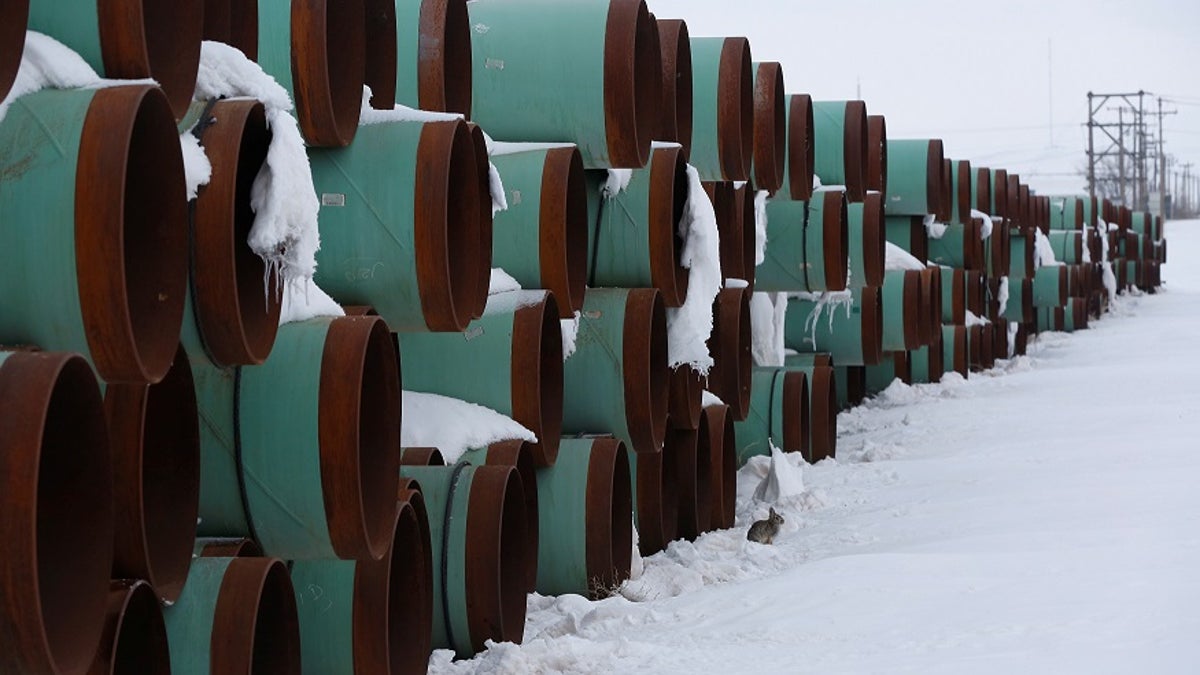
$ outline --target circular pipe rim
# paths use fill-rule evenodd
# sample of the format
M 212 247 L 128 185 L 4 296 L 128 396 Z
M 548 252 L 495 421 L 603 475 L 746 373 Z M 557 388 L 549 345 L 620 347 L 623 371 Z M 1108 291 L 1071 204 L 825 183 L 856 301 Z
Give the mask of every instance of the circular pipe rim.
M 736 498 L 736 478 L 737 468 L 736 445 L 733 419 L 726 405 L 705 406 L 701 420 L 701 425 L 707 428 L 707 436 L 710 442 L 709 450 L 710 466 L 710 484 L 712 488 L 710 507 L 711 512 L 710 523 L 711 529 L 725 529 L 733 526 L 735 518 Z M 717 476 L 716 480 L 712 480 L 712 476 Z
M 952 167 L 956 172 L 957 189 L 956 193 L 956 202 L 958 206 L 958 213 L 953 215 L 962 223 L 968 223 L 972 222 L 971 211 L 972 207 L 971 174 L 971 163 L 967 160 L 952 161 Z
M 686 298 L 688 288 L 689 270 L 683 266 L 682 259 L 684 243 L 676 225 L 680 222 L 686 205 L 688 186 L 685 161 L 680 148 L 676 147 L 655 148 L 651 154 L 649 177 L 649 250 L 652 285 L 660 291 L 665 306 L 674 308 L 681 306 Z
M 198 521 L 200 484 L 200 430 L 193 376 L 186 352 L 180 346 L 173 367 L 159 383 L 152 385 L 115 384 L 107 387 L 104 406 L 110 432 L 115 517 L 113 578 L 147 579 L 164 601 L 174 602 L 181 593 L 189 571 Z
M 143 673 L 147 675 L 169 675 L 171 669 L 166 629 L 161 606 L 152 586 L 144 580 L 115 579 L 110 582 L 104 626 L 99 648 L 88 672 L 92 674 L 108 674 Z
M 98 89 L 88 109 L 81 136 L 75 190 L 75 250 L 81 311 L 92 359 L 101 378 L 109 382 L 147 383 L 159 381 L 171 366 L 178 343 L 187 285 L 188 236 L 183 163 L 176 130 L 166 97 L 160 89 L 145 84 Z
M 644 0 L 612 0 L 609 5 L 604 42 L 604 111 L 609 161 L 613 167 L 644 167 L 648 161 L 656 116 L 655 109 L 661 100 L 662 75 L 660 38 L 657 25 L 652 19 Z
M 470 221 L 470 211 L 462 210 L 460 215 L 473 227 L 477 227 L 476 241 L 467 243 L 468 248 L 476 246 L 474 253 L 481 259 L 470 267 L 467 273 L 474 273 L 473 291 L 470 300 L 469 316 L 473 319 L 481 318 L 485 312 L 490 286 L 490 275 L 493 259 L 492 247 L 493 235 L 493 218 L 490 175 L 491 167 L 486 140 L 482 128 L 470 121 L 465 124 L 470 134 L 473 153 L 471 161 L 475 166 L 477 179 L 474 187 L 477 199 L 476 221 Z M 455 252 L 460 242 L 451 242 L 450 252 Z M 461 207 L 453 206 L 451 212 L 458 215 Z M 453 276 L 455 256 L 451 256 L 450 263 Z M 452 172 L 450 180 L 456 180 Z
M 708 342 L 709 350 L 715 360 L 707 376 L 707 388 L 730 406 L 732 416 L 736 420 L 746 419 L 750 405 L 751 374 L 753 365 L 749 311 L 749 294 L 742 288 L 724 288 L 716 295 L 713 313 L 714 327 Z
M 807 94 L 796 94 L 789 97 L 788 105 L 787 156 L 788 167 L 787 174 L 789 194 L 793 200 L 808 201 L 812 197 L 815 156 L 815 147 L 813 109 L 811 96 Z
M 471 645 L 477 652 L 484 649 L 486 640 L 521 642 L 524 632 L 528 563 L 524 560 L 528 550 L 525 507 L 522 483 L 516 469 L 510 466 L 485 466 L 475 468 L 469 496 L 466 545 L 466 572 L 467 616 Z
M 868 115 L 867 119 L 868 137 L 865 186 L 867 190 L 886 194 L 887 178 L 887 137 L 885 116 L 881 115 Z
M 558 307 L 553 294 L 546 292 L 540 302 L 517 309 L 512 318 L 511 393 L 513 419 L 531 430 L 539 441 L 528 448 L 534 463 L 543 467 L 553 465 L 557 457 L 562 429 L 564 392 L 562 338 Z
M 784 79 L 780 62 L 759 62 L 757 66 L 754 79 L 753 155 L 754 180 L 758 188 L 773 192 L 782 186 L 784 177 L 787 131 L 785 115 L 786 105 Z
M 742 279 L 747 282 L 747 288 L 749 292 L 753 292 L 754 287 L 756 264 L 756 248 L 757 212 L 755 204 L 757 193 L 753 182 L 749 181 L 740 188 L 735 187 L 735 193 L 739 195 L 741 207 L 740 214 L 741 225 L 740 230 L 741 237 L 740 248 Z
M 270 292 L 277 287 L 278 270 L 268 267 L 263 259 L 252 251 L 247 242 L 254 220 L 251 198 L 252 186 L 265 162 L 271 133 L 267 128 L 264 105 L 256 100 L 219 100 L 211 109 L 211 116 L 218 122 L 205 128 L 200 139 L 212 165 L 218 167 L 195 201 L 191 274 L 194 278 L 193 297 L 197 324 L 208 356 L 219 366 L 260 365 L 269 355 L 278 328 L 281 305 L 280 293 Z
M 782 451 L 787 452 L 798 452 L 806 458 L 810 457 L 811 447 L 810 440 L 811 420 L 809 406 L 809 396 L 808 377 L 804 371 L 795 370 L 783 372 L 783 398 L 781 405 L 783 444 Z
M 203 12 L 204 21 L 203 39 L 224 43 L 239 49 L 251 61 L 258 61 L 258 51 L 259 33 L 257 0 L 205 0 Z
M 865 275 L 865 285 L 878 287 L 883 285 L 886 254 L 886 240 L 884 226 L 884 205 L 882 192 L 870 192 L 865 196 L 863 204 L 862 234 Z
M 539 265 L 543 286 L 552 292 L 558 302 L 559 318 L 569 319 L 582 309 L 586 287 L 588 241 L 587 236 L 587 189 L 581 156 L 577 147 L 549 149 L 546 153 L 542 174 L 541 191 L 542 197 L 539 208 Z
M 15 79 L 21 63 L 28 20 L 29 0 L 10 0 L 0 6 L 0 101 L 6 98 Z
M 927 146 L 926 185 L 926 207 L 929 213 L 934 214 L 940 218 L 949 211 L 949 205 L 943 207 L 942 202 L 943 192 L 945 188 L 943 175 L 945 170 L 943 142 L 939 139 L 929 139 Z
M 67 353 L 15 352 L 0 364 L 0 437 L 5 440 L 6 470 L 0 473 L 0 535 L 6 543 L 5 555 L 0 557 L 0 591 L 6 602 L 0 617 L 0 670 L 16 672 L 80 672 L 90 663 L 101 636 L 111 567 L 114 526 L 112 483 L 95 479 L 111 471 L 108 433 L 97 383 L 90 365 L 80 356 Z M 80 505 L 88 507 L 88 519 L 65 517 Z M 92 448 L 91 452 L 78 452 L 78 448 Z
M 309 145 L 323 147 L 346 147 L 356 135 L 361 109 L 362 93 L 366 75 L 365 55 L 366 33 L 364 0 L 339 0 L 339 11 L 329 11 L 329 0 L 317 0 L 308 2 L 293 2 L 291 8 L 291 58 L 295 107 L 301 130 Z
M 717 104 L 717 125 L 719 161 L 724 181 L 740 181 L 749 180 L 754 140 L 754 82 L 749 41 L 743 37 L 726 37 L 723 42 L 718 69 Z
M 700 534 L 700 498 L 698 448 L 699 429 L 670 429 L 666 435 L 664 452 L 671 460 L 667 468 L 674 476 L 677 488 L 676 516 L 675 531 L 676 537 L 692 541 Z
M 851 100 L 846 102 L 844 110 L 843 142 L 844 164 L 847 200 L 857 202 L 862 201 L 866 192 L 866 168 L 868 161 L 868 147 L 869 137 L 868 116 L 865 102 L 860 100 Z
M 975 167 L 975 187 L 976 185 L 973 207 L 977 210 L 986 214 L 991 215 L 991 199 L 992 195 L 991 184 L 991 169 L 984 167 Z
M 812 369 L 812 375 L 808 382 L 810 442 L 809 451 L 814 463 L 826 458 L 836 457 L 837 434 L 836 429 L 836 419 L 838 408 L 834 367 L 830 366 L 817 366 Z
M 661 117 L 661 126 L 656 138 L 660 140 L 673 141 L 680 144 L 685 162 L 690 155 L 693 124 L 693 75 L 689 33 L 686 22 L 680 19 L 657 19 L 657 25 L 659 29 L 662 64 L 662 105 L 664 113 Z
M 318 421 L 322 488 L 331 545 L 340 558 L 377 560 L 384 554 L 390 541 L 399 480 L 400 410 L 399 366 L 389 330 L 381 317 L 339 317 L 329 324 L 323 352 L 320 372 Z
M 443 456 L 438 448 L 434 447 L 403 447 L 400 453 L 400 465 L 405 466 L 445 466 L 446 464 Z M 406 489 L 402 484 L 400 490 Z
M 696 537 L 712 529 L 713 514 L 714 490 L 720 490 L 719 486 L 713 485 L 712 441 L 709 437 L 709 428 L 698 424 L 695 430 L 697 435 L 696 448 L 696 462 L 697 484 L 696 511 L 697 530 Z
M 412 542 L 405 552 L 407 556 L 420 558 L 420 568 L 427 571 L 417 575 L 426 582 L 415 585 L 415 592 L 409 599 L 409 604 L 417 607 L 423 617 L 414 628 L 406 630 L 403 645 L 405 654 L 399 658 L 410 664 L 413 670 L 403 670 L 399 672 L 420 672 L 421 668 L 427 667 L 428 658 L 432 650 L 433 594 L 432 572 L 433 568 L 432 543 L 427 511 L 419 483 L 414 479 L 402 478 L 397 496 L 399 510 L 407 505 L 412 509 L 417 527 L 412 540 L 406 537 L 405 541 Z M 397 658 L 393 651 L 392 658 Z
M 827 291 L 845 291 L 848 271 L 849 245 L 847 201 L 844 193 L 838 189 L 823 192 L 823 261 L 825 276 L 824 283 Z
M 967 340 L 967 328 L 963 325 L 953 325 L 953 361 L 952 366 L 955 371 L 965 378 L 969 377 L 970 370 L 969 366 Z
M 195 547 L 197 556 L 202 557 L 263 557 L 263 552 L 259 544 L 251 538 L 198 538 Z
M 471 56 L 470 24 L 465 0 L 423 0 L 420 11 L 417 81 L 419 109 L 460 113 L 469 119 L 471 114 L 473 70 Z
M 704 388 L 703 377 L 696 369 L 686 363 L 671 369 L 668 396 L 669 401 L 668 422 L 672 428 L 685 429 L 696 429 L 700 423 Z
M 277 558 L 238 557 L 230 561 L 220 585 L 214 611 L 210 655 L 212 672 L 262 674 L 300 672 L 300 631 L 295 595 L 286 564 Z
M 191 103 L 199 67 L 201 43 L 204 29 L 203 4 L 196 2 L 170 5 L 153 2 L 126 3 L 116 2 L 98 2 L 96 6 L 100 47 L 106 77 L 116 79 L 132 79 L 153 78 L 159 85 L 167 98 L 175 120 L 183 117 Z
M 658 289 L 630 289 L 626 298 L 622 348 L 622 360 L 626 421 L 634 451 L 638 453 L 657 453 L 662 446 L 666 434 L 668 401 L 667 337 L 665 311 Z
M 593 441 L 589 461 L 585 497 L 587 520 L 585 557 L 589 587 L 597 590 L 615 587 L 629 577 L 632 557 L 632 489 L 628 454 L 623 443 L 616 438 L 598 438 Z
M 952 219 L 955 196 L 953 186 L 954 175 L 953 174 L 953 161 L 944 157 L 941 175 L 940 208 L 936 214 L 938 220 L 942 222 L 948 222 Z
M 638 537 L 639 549 L 643 555 L 650 555 L 665 548 L 669 542 L 676 538 L 678 515 L 678 486 L 675 474 L 669 469 L 673 466 L 672 449 L 664 445 L 660 453 L 636 453 L 632 461 L 637 461 L 637 489 L 636 494 L 638 518 Z
M 526 517 L 525 531 L 528 548 L 526 556 L 527 590 L 532 593 L 536 590 L 538 551 L 540 539 L 539 516 L 539 504 L 535 466 L 534 444 L 520 439 L 495 442 L 487 447 L 485 464 L 496 466 L 510 466 L 516 469 L 522 485 Z

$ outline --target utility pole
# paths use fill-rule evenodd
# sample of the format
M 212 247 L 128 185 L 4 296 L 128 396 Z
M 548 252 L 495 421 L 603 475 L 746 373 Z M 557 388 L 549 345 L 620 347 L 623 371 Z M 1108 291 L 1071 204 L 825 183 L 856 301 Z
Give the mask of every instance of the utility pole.
M 1100 193 L 1113 196 L 1122 204 L 1132 206 L 1130 195 L 1130 177 L 1126 165 L 1127 158 L 1133 162 L 1133 190 L 1136 198 L 1138 171 L 1139 149 L 1145 146 L 1139 142 L 1140 118 L 1136 117 L 1140 105 L 1134 98 L 1144 96 L 1144 91 L 1124 93 L 1100 93 L 1088 92 L 1088 143 L 1087 147 L 1088 163 L 1087 175 L 1089 196 L 1096 196 Z M 1117 161 L 1119 174 L 1116 178 L 1109 171 L 1100 176 L 1096 169 L 1107 157 Z M 1110 114 L 1115 109 L 1119 117 L 1114 121 L 1103 121 L 1102 116 L 1106 111 Z M 1132 127 L 1124 115 L 1126 111 L 1134 113 Z M 1102 137 L 1103 145 L 1097 143 L 1098 132 Z M 1131 127 L 1132 136 L 1127 136 L 1127 127 Z
M 1125 204 L 1126 185 L 1125 164 L 1125 157 L 1126 151 L 1124 143 L 1124 108 L 1118 108 L 1119 130 L 1118 135 L 1119 141 L 1118 158 L 1119 176 L 1119 187 L 1118 192 L 1122 204 Z
M 1167 191 L 1166 174 L 1166 156 L 1164 150 L 1163 121 L 1163 116 L 1177 114 L 1178 110 L 1164 111 L 1162 107 L 1162 98 L 1158 96 L 1157 101 L 1158 110 L 1157 114 L 1158 118 L 1158 174 L 1160 178 L 1159 183 L 1159 204 L 1158 215 L 1163 218 L 1165 211 L 1165 204 Z

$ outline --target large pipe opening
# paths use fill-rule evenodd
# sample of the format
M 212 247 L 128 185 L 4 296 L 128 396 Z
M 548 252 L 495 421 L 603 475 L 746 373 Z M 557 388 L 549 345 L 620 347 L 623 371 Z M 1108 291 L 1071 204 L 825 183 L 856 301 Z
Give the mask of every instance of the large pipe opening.
M 775 192 L 783 183 L 787 133 L 785 114 L 786 104 L 784 82 L 781 64 L 777 62 L 762 62 L 757 65 L 754 81 L 754 108 L 753 143 L 754 181 L 759 189 Z
M 798 370 L 781 372 L 783 379 L 782 401 L 778 402 L 778 410 L 771 410 L 769 414 L 773 415 L 777 412 L 781 415 L 782 439 L 774 439 L 781 443 L 783 452 L 798 452 L 807 458 L 810 454 L 809 432 L 811 425 L 809 406 L 810 390 L 806 373 Z
M 292 78 L 295 103 L 301 130 L 310 145 L 325 147 L 344 147 L 352 141 L 356 133 L 361 108 L 362 88 L 365 82 L 366 34 L 363 0 L 339 0 L 336 8 L 327 0 L 317 0 L 310 2 L 294 2 L 291 7 Z
M 587 189 L 581 155 L 576 147 L 548 149 L 545 159 L 541 184 L 542 196 L 539 214 L 539 266 L 544 287 L 553 292 L 558 305 L 560 318 L 569 319 L 582 308 L 585 294 L 588 258 Z
M 110 2 L 97 2 L 98 27 L 105 77 L 121 79 L 153 78 L 159 83 L 169 102 L 174 118 L 182 118 L 190 105 L 195 86 L 200 56 L 200 46 L 204 30 L 203 6 L 200 2 L 180 3 L 144 2 Z
M 667 337 L 665 311 L 661 297 L 656 289 L 634 289 L 629 291 L 626 302 L 623 332 L 623 353 L 625 412 L 634 451 L 656 453 L 662 446 L 666 433 L 668 397 Z
M 593 442 L 589 463 L 587 486 L 587 533 L 586 552 L 589 588 L 599 590 L 613 588 L 629 577 L 632 554 L 632 515 L 633 509 L 629 456 L 623 443 L 616 439 L 597 439 Z
M 811 96 L 806 93 L 788 97 L 788 123 L 787 138 L 788 188 L 791 199 L 806 201 L 812 196 L 815 150 L 813 109 Z
M 707 427 L 707 436 L 710 442 L 709 450 L 710 468 L 710 485 L 712 486 L 710 526 L 714 529 L 722 529 L 732 527 L 735 519 L 737 456 L 733 420 L 727 405 L 705 407 L 700 425 Z
M 754 138 L 754 83 L 749 41 L 741 37 L 726 37 L 724 41 L 719 63 L 717 101 L 717 127 L 720 162 L 723 178 L 728 181 L 740 181 L 749 180 Z
M 514 314 L 512 328 L 511 380 L 512 417 L 531 430 L 540 439 L 538 443 L 530 445 L 530 452 L 538 466 L 552 466 L 558 454 L 559 441 L 562 431 L 563 405 L 563 367 L 561 327 L 557 305 L 553 294 L 547 293 L 541 302 L 518 309 Z
M 827 291 L 840 291 L 846 288 L 849 248 L 847 201 L 843 192 L 835 190 L 824 191 L 823 216 L 823 264 L 825 272 L 824 284 Z
M 829 366 L 814 367 L 808 386 L 810 418 L 810 453 L 813 463 L 836 456 L 837 434 L 836 419 L 838 408 L 835 368 Z
M 523 488 L 515 468 L 504 466 L 475 467 L 468 509 L 466 552 L 466 577 L 468 622 L 472 648 L 482 652 L 485 640 L 522 642 L 526 610 L 527 570 L 526 556 L 528 549 Z
M 647 163 L 654 134 L 662 90 L 662 59 L 659 31 L 643 0 L 613 0 L 609 5 L 604 45 L 604 98 L 605 118 L 609 127 L 606 131 L 609 159 L 613 167 L 640 168 Z
M 398 61 L 398 42 L 395 0 L 362 0 L 364 7 L 364 82 L 371 90 L 370 104 L 373 109 L 390 110 L 395 106 L 396 100 Z
M 690 155 L 693 119 L 693 82 L 690 40 L 686 21 L 672 19 L 659 19 L 657 23 L 659 32 L 662 63 L 662 112 L 659 131 L 654 137 L 659 140 L 678 142 L 681 146 L 684 160 Z
M 868 117 L 865 103 L 859 99 L 845 102 L 843 128 L 843 152 L 847 199 L 856 202 L 863 201 L 867 189 L 866 180 L 866 168 L 868 163 L 869 141 Z
M 868 146 L 866 168 L 866 190 L 886 194 L 887 176 L 887 137 L 885 116 L 881 115 L 868 115 L 867 119 L 868 129 Z
M 99 649 L 89 673 L 116 675 L 170 675 L 170 662 L 166 630 L 160 603 L 152 587 L 145 581 L 113 580 L 110 586 L 107 615 Z

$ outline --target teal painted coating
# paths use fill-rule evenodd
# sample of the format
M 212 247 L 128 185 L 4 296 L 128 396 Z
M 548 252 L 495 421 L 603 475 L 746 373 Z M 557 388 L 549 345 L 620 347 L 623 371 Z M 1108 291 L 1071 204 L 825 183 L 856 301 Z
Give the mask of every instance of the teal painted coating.
M 292 3 L 281 0 L 263 0 L 258 3 L 258 24 L 261 28 L 258 32 L 258 65 L 288 91 L 294 101 L 296 97 L 294 87 L 292 68 L 291 20 Z
M 772 199 L 781 201 L 793 199 L 790 188 L 792 179 L 792 159 L 791 143 L 796 142 L 791 138 L 792 128 L 792 105 L 794 101 L 803 101 L 806 97 L 787 94 L 785 98 L 785 112 L 784 169 L 782 186 L 772 195 Z M 803 114 L 802 110 L 796 112 Z M 754 72 L 757 73 L 757 67 Z
M 846 107 L 849 101 L 812 101 L 814 126 L 813 135 L 815 145 L 814 154 L 814 172 L 821 180 L 822 184 L 831 185 L 847 185 L 845 137 Z
M 942 349 L 941 344 L 933 346 L 926 345 L 914 350 L 910 351 L 910 359 L 911 379 L 914 384 L 919 383 L 936 383 L 937 380 L 931 379 L 930 352 L 931 349 Z
M 466 544 L 468 505 L 475 468 L 468 465 L 438 467 L 401 466 L 400 476 L 417 480 L 420 485 L 427 509 L 431 543 L 433 615 L 432 647 L 454 649 L 460 657 L 468 658 L 475 653 L 467 620 L 466 559 Z M 448 607 L 450 615 L 445 615 Z
M 773 243 L 766 248 L 764 262 L 755 268 L 755 291 L 772 292 L 798 291 L 819 292 L 827 290 L 824 252 L 825 238 L 825 206 L 824 191 L 816 191 L 809 202 L 774 200 L 767 201 L 767 240 Z
M 301 660 L 305 673 L 355 673 L 354 626 L 355 577 L 358 562 L 354 561 L 323 560 L 319 561 L 294 561 L 290 573 L 295 592 L 300 634 Z
M 969 226 L 960 224 L 948 224 L 942 237 L 938 238 L 930 237 L 928 241 L 928 261 L 949 267 L 966 268 L 965 252 Z
M 198 536 L 226 537 L 235 536 L 249 536 L 250 529 L 239 487 L 239 470 L 237 461 L 234 416 L 235 404 L 236 370 L 219 368 L 191 349 L 187 349 L 193 375 L 200 429 L 200 444 L 201 452 Z
M 908 252 L 913 254 L 913 228 L 918 227 L 923 227 L 922 223 L 916 222 L 912 216 L 904 215 L 900 216 L 893 215 L 884 217 L 884 232 L 886 241 L 895 245 Z
M 1007 303 L 1004 311 L 1001 316 L 1007 320 L 1020 323 L 1024 321 L 1023 307 L 1025 306 L 1025 297 L 1026 287 L 1021 278 L 1010 278 L 1008 286 L 1009 292 Z
M 838 406 L 839 411 L 849 408 L 849 366 L 834 365 L 834 372 L 835 388 Z
M 904 299 L 905 274 L 906 270 L 890 270 L 885 270 L 884 284 L 881 290 L 883 310 L 882 339 L 882 348 L 885 352 L 905 350 L 907 345 L 905 338 L 905 322 L 913 320 L 905 315 L 906 309 Z
M 631 288 L 653 288 L 650 257 L 650 223 L 651 169 L 656 153 L 652 153 L 651 160 L 644 169 L 632 169 L 632 176 L 627 187 L 611 198 L 598 195 L 603 202 L 602 212 L 588 219 L 588 238 L 589 285 Z M 607 172 L 589 172 L 587 182 L 588 191 L 599 190 L 607 176 Z M 598 179 L 603 179 L 599 184 L 594 183 Z
M 774 441 L 777 447 L 783 445 L 783 421 L 782 408 L 784 400 L 783 388 L 785 368 L 761 368 L 755 367 L 752 376 L 749 413 L 744 421 L 734 421 L 735 441 L 739 465 L 745 464 L 751 457 L 771 454 L 770 444 Z
M 688 161 L 697 169 L 702 181 L 718 181 L 727 179 L 722 169 L 718 120 L 720 63 L 725 41 L 724 37 L 710 37 L 702 38 L 692 37 L 690 41 L 693 85 L 692 141 Z
M 1056 307 L 1061 306 L 1061 298 L 1066 295 L 1066 289 L 1062 288 L 1065 282 L 1061 273 L 1062 267 L 1057 265 L 1038 268 L 1034 275 L 1033 284 L 1033 305 L 1038 308 L 1047 307 Z
M 1047 237 L 1055 256 L 1058 261 L 1073 264 L 1083 263 L 1082 255 L 1076 256 L 1076 241 L 1084 238 L 1084 231 L 1076 230 L 1050 230 Z M 1082 245 L 1079 250 L 1083 250 Z
M 863 202 L 848 202 L 847 207 L 847 224 L 849 257 L 848 262 L 849 275 L 848 286 L 855 288 L 862 288 L 866 283 L 867 278 L 866 265 L 866 247 L 867 243 L 864 238 L 864 212 L 865 206 Z
M 1073 197 L 1063 196 L 1061 197 L 1050 197 L 1050 220 L 1049 227 L 1051 231 L 1075 230 L 1075 223 L 1077 208 L 1082 206 L 1082 202 Z
M 494 296 L 489 302 L 485 316 L 471 322 L 466 330 L 460 333 L 413 333 L 402 335 L 399 341 L 405 389 L 451 396 L 485 406 L 509 416 L 513 415 L 513 390 L 512 369 L 514 314 L 523 306 L 512 294 Z
M 27 29 L 43 33 L 52 37 L 70 48 L 81 56 L 95 71 L 103 76 L 105 71 L 101 46 L 98 6 L 97 0 L 30 0 L 27 24 Z
M 545 595 L 559 595 L 569 593 L 588 595 L 591 591 L 587 565 L 587 488 L 593 439 L 562 439 L 558 458 L 553 467 L 537 469 L 539 528 L 544 535 L 539 540 L 536 591 Z M 629 461 L 624 457 L 619 457 L 617 461 Z
M 968 166 L 968 173 L 970 177 L 969 196 L 970 203 L 966 205 L 961 204 L 960 195 L 960 184 L 959 175 L 961 160 L 952 160 L 950 168 L 951 187 L 950 196 L 951 201 L 950 218 L 950 225 L 966 225 L 960 217 L 964 209 L 968 212 L 976 207 L 974 202 L 976 194 L 974 186 L 976 172 L 970 168 L 970 162 L 965 162 Z
M 955 317 L 954 295 L 955 281 L 956 274 L 962 274 L 961 270 L 958 272 L 953 268 L 943 266 L 939 268 L 941 279 L 939 286 L 941 290 L 941 301 L 942 311 L 941 322 L 947 324 L 958 323 L 965 320 L 965 315 L 962 317 Z M 965 307 L 966 301 L 964 297 L 963 304 Z
M 804 353 L 815 352 L 830 352 L 835 363 L 842 365 L 862 365 L 864 361 L 862 334 L 862 289 L 851 289 L 852 301 L 848 311 L 844 306 L 825 306 L 819 318 L 809 326 L 811 314 L 816 310 L 817 302 L 793 298 L 788 300 L 788 310 L 785 316 L 784 341 L 788 348 Z
M 321 317 L 303 322 L 281 325 L 270 355 L 262 365 L 242 368 L 239 417 L 240 416 L 242 475 L 245 488 L 246 510 L 265 554 L 292 559 L 337 559 L 330 539 L 322 486 L 318 422 L 319 416 L 322 360 L 327 334 L 334 317 Z
M 315 190 L 324 203 L 336 204 L 344 199 L 344 205 L 322 205 L 320 212 L 321 247 L 316 256 L 318 266 L 314 281 L 341 304 L 372 305 L 393 331 L 428 331 L 419 295 L 414 230 L 415 225 L 417 152 L 424 123 L 396 122 L 361 126 L 354 142 L 344 148 L 308 148 Z
M 541 246 L 541 211 L 543 175 L 548 148 L 493 156 L 491 160 L 502 177 L 508 208 L 493 214 L 492 265 L 502 268 L 525 288 L 542 288 L 543 284 L 539 253 Z
M 82 314 L 76 266 L 75 220 L 75 185 L 82 130 L 95 90 L 44 90 L 14 100 L 0 126 L 0 308 L 0 342 L 8 344 L 33 344 L 48 350 L 79 352 L 91 361 L 90 348 Z M 49 3 L 35 3 L 37 9 Z
M 887 144 L 887 156 L 888 178 L 885 210 L 890 215 L 923 215 L 934 212 L 928 198 L 930 141 L 925 139 L 904 139 L 898 140 L 888 139 Z
M 563 363 L 564 391 L 562 430 L 564 434 L 609 432 L 632 448 L 631 436 L 626 417 L 623 367 L 624 359 L 623 343 L 626 305 L 629 290 L 590 288 L 586 293 L 576 340 L 576 352 Z
M 472 32 L 472 119 L 499 141 L 576 142 L 586 168 L 608 168 L 611 164 L 606 132 L 604 47 L 608 18 L 609 2 L 598 0 L 585 0 L 567 3 L 556 0 L 477 0 L 467 4 Z
M 1019 234 L 1014 230 L 1010 238 L 1010 264 L 1008 274 L 1010 280 L 1025 278 L 1032 275 L 1027 275 L 1026 261 L 1028 248 L 1033 245 L 1031 238 L 1023 234 Z
M 396 42 L 397 61 L 395 102 L 413 108 L 421 109 L 419 93 L 419 69 L 421 42 L 420 18 L 424 0 L 395 0 Z M 507 188 L 507 175 L 504 181 Z
M 961 354 L 957 353 L 958 344 L 955 337 L 958 326 L 952 325 L 942 325 L 942 335 L 941 345 L 943 356 L 943 365 L 945 373 L 955 372 L 957 363 L 969 363 L 969 354 Z M 959 373 L 968 378 L 969 372 L 969 367 L 965 373 Z M 965 339 L 962 344 L 966 345 Z
M 167 633 L 172 673 L 176 675 L 210 675 L 211 642 L 216 605 L 225 573 L 229 565 L 236 558 L 197 557 L 192 559 L 187 579 L 180 596 L 174 604 L 164 608 L 163 615 Z
M 887 388 L 899 377 L 896 372 L 894 361 L 891 354 L 885 354 L 883 359 L 878 364 L 866 366 L 866 392 L 868 396 L 876 394 Z

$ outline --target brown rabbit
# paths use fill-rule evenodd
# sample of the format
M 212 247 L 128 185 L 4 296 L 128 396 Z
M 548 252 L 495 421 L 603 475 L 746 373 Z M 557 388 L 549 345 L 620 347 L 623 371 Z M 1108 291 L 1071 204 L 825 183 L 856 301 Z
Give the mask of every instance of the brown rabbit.
M 774 538 L 778 533 L 781 525 L 784 521 L 783 515 L 778 514 L 771 506 L 767 519 L 755 521 L 750 527 L 747 534 L 748 540 L 763 544 L 772 544 Z

